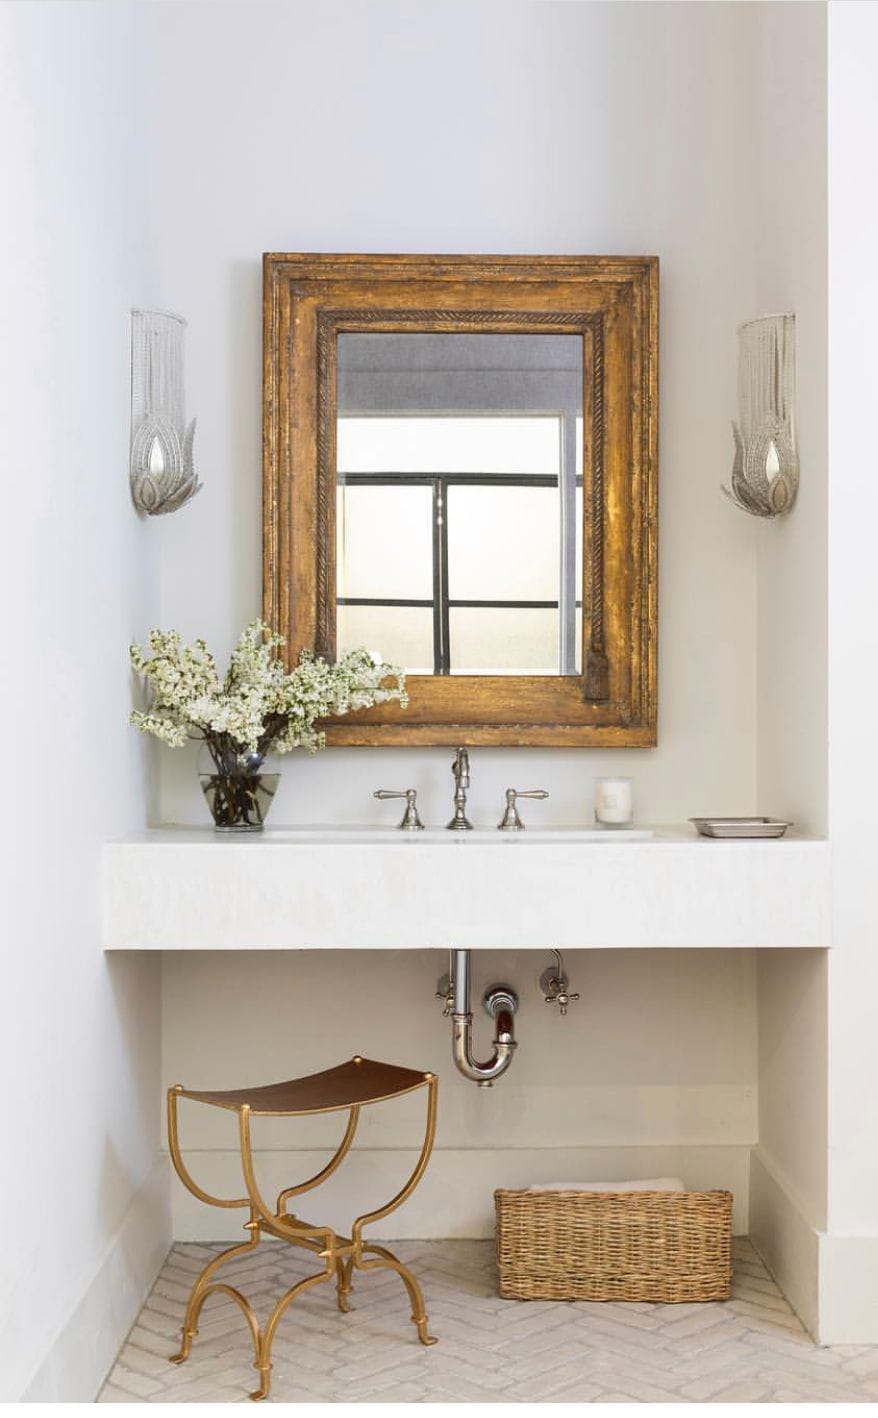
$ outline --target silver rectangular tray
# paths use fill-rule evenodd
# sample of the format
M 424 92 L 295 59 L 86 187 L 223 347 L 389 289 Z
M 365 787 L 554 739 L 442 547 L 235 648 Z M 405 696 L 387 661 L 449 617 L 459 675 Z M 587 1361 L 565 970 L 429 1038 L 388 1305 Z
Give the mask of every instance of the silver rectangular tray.
M 717 818 L 693 818 L 689 819 L 701 835 L 714 838 L 730 839 L 759 838 L 780 838 L 793 823 L 764 817 L 735 817 Z

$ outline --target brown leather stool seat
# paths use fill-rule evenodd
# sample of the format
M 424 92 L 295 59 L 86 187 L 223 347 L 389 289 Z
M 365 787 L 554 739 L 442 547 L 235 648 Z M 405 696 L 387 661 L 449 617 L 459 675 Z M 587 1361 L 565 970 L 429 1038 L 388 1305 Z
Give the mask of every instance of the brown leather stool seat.
M 423 1176 L 432 1150 L 436 1126 L 437 1084 L 436 1075 L 357 1057 L 345 1063 L 306 1077 L 258 1087 L 218 1091 L 195 1091 L 176 1085 L 168 1091 L 168 1126 L 170 1154 L 179 1177 L 194 1196 L 211 1206 L 247 1208 L 249 1239 L 221 1253 L 207 1264 L 192 1288 L 183 1325 L 181 1350 L 172 1360 L 182 1364 L 189 1356 L 201 1309 L 209 1294 L 224 1293 L 240 1305 L 250 1328 L 261 1386 L 249 1396 L 257 1401 L 268 1396 L 272 1341 L 280 1319 L 293 1300 L 309 1287 L 335 1278 L 339 1310 L 347 1311 L 353 1269 L 390 1268 L 400 1275 L 411 1301 L 413 1322 L 423 1345 L 436 1343 L 428 1333 L 422 1292 L 412 1272 L 386 1248 L 362 1239 L 362 1227 L 391 1213 L 408 1198 Z M 388 1203 L 355 1219 L 349 1237 L 340 1236 L 332 1228 L 305 1222 L 286 1210 L 289 1199 L 316 1187 L 333 1174 L 351 1149 L 361 1109 L 419 1089 L 427 1089 L 427 1118 L 425 1136 L 419 1159 L 408 1181 Z M 343 1110 L 349 1113 L 345 1134 L 334 1156 L 316 1176 L 282 1190 L 273 1209 L 262 1198 L 255 1175 L 250 1130 L 251 1116 L 299 1116 Z M 211 1196 L 194 1182 L 183 1162 L 179 1145 L 177 1104 L 180 1097 L 237 1112 L 240 1154 L 247 1196 L 226 1200 Z M 292 1286 L 277 1302 L 263 1330 L 245 1296 L 231 1286 L 213 1281 L 216 1273 L 226 1261 L 253 1249 L 265 1233 L 313 1252 L 324 1262 L 323 1269 Z

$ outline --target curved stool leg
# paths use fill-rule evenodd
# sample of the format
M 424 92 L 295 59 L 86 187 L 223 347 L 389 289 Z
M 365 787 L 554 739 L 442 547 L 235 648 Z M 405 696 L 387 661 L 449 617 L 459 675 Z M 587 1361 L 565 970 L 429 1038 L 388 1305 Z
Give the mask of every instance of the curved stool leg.
M 275 1305 L 259 1344 L 255 1365 L 260 1375 L 260 1388 L 249 1395 L 252 1401 L 260 1401 L 268 1396 L 270 1383 L 271 1359 L 271 1352 L 274 1336 L 280 1319 L 287 1308 L 299 1295 L 312 1286 L 330 1279 L 333 1272 L 330 1268 L 302 1280 L 288 1290 Z
M 424 1140 L 419 1158 L 409 1179 L 390 1201 L 382 1207 L 358 1217 L 352 1225 L 351 1234 L 353 1245 L 352 1264 L 360 1269 L 389 1268 L 399 1275 L 406 1287 L 412 1307 L 411 1319 L 417 1328 L 419 1340 L 425 1345 L 435 1344 L 438 1340 L 427 1333 L 427 1318 L 421 1289 L 413 1274 L 392 1252 L 374 1243 L 363 1242 L 362 1233 L 364 1226 L 387 1216 L 407 1200 L 423 1176 L 432 1151 L 436 1131 L 438 1079 L 432 1074 L 424 1074 L 428 1090 L 427 1118 Z M 364 1251 L 375 1255 L 376 1259 L 367 1262 L 362 1259 Z
M 352 1263 L 350 1259 L 346 1261 L 340 1257 L 336 1262 L 337 1290 L 337 1297 L 338 1309 L 345 1313 L 350 1312 L 349 1297 L 352 1288 L 351 1281 Z
M 437 1338 L 428 1334 L 427 1327 L 427 1317 L 422 1292 L 418 1282 L 410 1270 L 391 1252 L 385 1248 L 374 1243 L 364 1243 L 361 1251 L 376 1254 L 376 1259 L 368 1261 L 359 1260 L 359 1269 L 388 1268 L 396 1272 L 402 1280 L 406 1288 L 412 1308 L 411 1320 L 416 1325 L 419 1339 L 421 1343 L 428 1346 L 437 1343 Z
M 275 1212 L 279 1215 L 286 1213 L 288 1200 L 313 1189 L 325 1181 L 335 1172 L 350 1150 L 355 1136 L 361 1107 L 355 1105 L 351 1107 L 345 1134 L 335 1154 L 322 1170 L 304 1182 L 286 1188 L 278 1196 Z
M 198 1277 L 191 1291 L 182 1328 L 181 1347 L 179 1352 L 171 1357 L 171 1362 L 181 1364 L 187 1360 L 191 1351 L 192 1341 L 197 1333 L 197 1320 L 202 1304 L 208 1293 L 208 1282 L 221 1266 L 236 1256 L 250 1251 L 259 1243 L 260 1233 L 255 1222 L 251 1220 L 245 1227 L 250 1230 L 250 1238 L 245 1242 L 239 1243 L 223 1252 L 208 1263 Z M 226 1289 L 227 1287 L 209 1287 Z
M 197 1322 L 203 1305 L 210 1296 L 216 1293 L 223 1293 L 236 1302 L 243 1313 L 250 1329 L 254 1350 L 255 1361 L 258 1365 L 260 1349 L 260 1334 L 258 1321 L 248 1301 L 237 1289 L 222 1282 L 218 1282 L 201 1290 L 195 1304 L 191 1322 L 193 1326 L 191 1334 L 197 1333 Z M 171 1362 L 182 1362 L 182 1358 L 179 1356 Z M 188 1357 L 188 1352 L 182 1357 Z M 191 1346 L 191 1337 L 188 1344 Z

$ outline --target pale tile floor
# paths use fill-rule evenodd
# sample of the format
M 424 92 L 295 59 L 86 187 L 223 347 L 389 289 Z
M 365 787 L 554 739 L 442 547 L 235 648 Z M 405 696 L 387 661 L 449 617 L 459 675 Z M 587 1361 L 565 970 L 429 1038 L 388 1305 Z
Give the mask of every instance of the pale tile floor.
M 338 1313 L 331 1285 L 307 1291 L 285 1314 L 275 1339 L 271 1397 L 276 1401 L 491 1402 L 873 1402 L 878 1401 L 878 1348 L 855 1346 L 819 1348 L 812 1343 L 747 1241 L 735 1242 L 734 1297 L 726 1303 L 702 1305 L 609 1304 L 502 1301 L 497 1296 L 492 1243 L 475 1241 L 401 1242 L 395 1248 L 421 1279 L 436 1347 L 424 1348 L 417 1342 L 403 1285 L 391 1271 L 355 1275 L 352 1312 Z M 167 1360 L 176 1347 L 185 1302 L 194 1277 L 218 1246 L 179 1244 L 174 1247 L 99 1397 L 102 1402 L 242 1402 L 256 1382 L 247 1327 L 234 1302 L 221 1295 L 207 1300 L 190 1360 L 179 1368 Z M 253 1254 L 231 1263 L 221 1276 L 244 1291 L 263 1315 L 274 1299 L 313 1266 L 308 1256 L 268 1240 Z

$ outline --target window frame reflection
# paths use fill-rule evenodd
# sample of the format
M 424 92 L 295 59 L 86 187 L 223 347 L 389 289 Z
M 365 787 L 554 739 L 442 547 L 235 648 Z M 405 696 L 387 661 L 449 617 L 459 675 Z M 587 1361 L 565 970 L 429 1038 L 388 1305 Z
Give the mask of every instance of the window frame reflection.
M 564 410 L 531 410 L 449 413 L 441 417 L 491 420 L 501 418 L 550 419 L 557 423 L 559 433 L 558 472 L 541 474 L 444 471 L 407 473 L 403 471 L 363 472 L 336 470 L 337 487 L 424 486 L 432 490 L 432 598 L 336 596 L 337 606 L 389 606 L 431 608 L 433 615 L 433 674 L 437 676 L 460 676 L 477 672 L 454 669 L 450 614 L 453 609 L 542 609 L 559 611 L 557 667 L 549 671 L 527 666 L 495 672 L 578 676 L 581 635 L 577 635 L 577 612 L 582 609 L 581 588 L 577 583 L 582 570 L 578 553 L 582 538 L 581 516 L 577 517 L 577 491 L 583 488 L 581 457 L 577 447 L 582 427 L 581 417 L 569 418 Z M 450 494 L 454 486 L 513 487 L 545 487 L 557 489 L 560 497 L 559 594 L 556 599 L 476 598 L 454 598 L 450 596 L 448 547 Z M 435 420 L 438 412 L 372 413 L 373 417 Z M 338 419 L 360 419 L 370 416 L 346 410 Z

